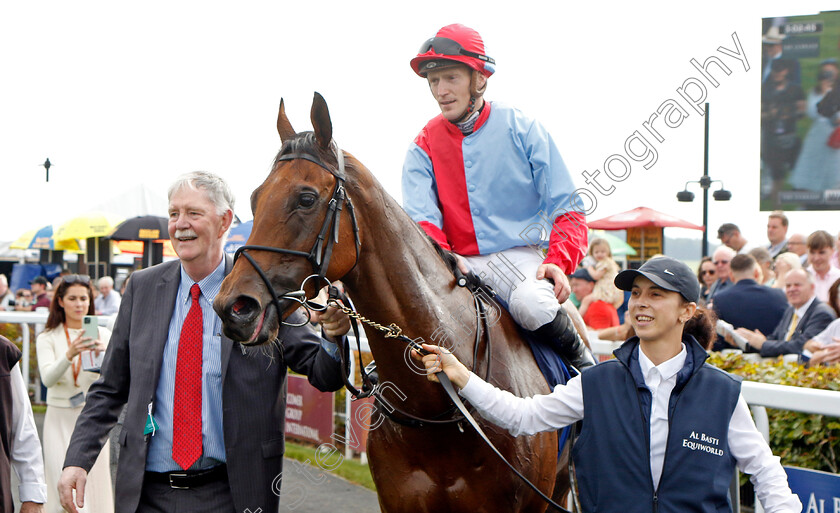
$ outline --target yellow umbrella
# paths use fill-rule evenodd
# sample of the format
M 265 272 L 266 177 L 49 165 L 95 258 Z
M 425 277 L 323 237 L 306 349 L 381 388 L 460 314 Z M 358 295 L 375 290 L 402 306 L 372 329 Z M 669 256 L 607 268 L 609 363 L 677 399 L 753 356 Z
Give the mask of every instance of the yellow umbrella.
M 56 231 L 54 237 L 58 241 L 70 239 L 82 239 L 104 237 L 111 233 L 115 227 L 123 221 L 123 217 L 101 212 L 91 212 L 76 217 L 62 224 Z
M 31 249 L 63 251 L 80 252 L 81 250 L 77 240 L 73 239 L 61 240 L 56 240 L 53 235 L 53 229 L 52 225 L 48 225 L 36 230 L 31 230 L 26 232 L 9 246 L 13 249 Z

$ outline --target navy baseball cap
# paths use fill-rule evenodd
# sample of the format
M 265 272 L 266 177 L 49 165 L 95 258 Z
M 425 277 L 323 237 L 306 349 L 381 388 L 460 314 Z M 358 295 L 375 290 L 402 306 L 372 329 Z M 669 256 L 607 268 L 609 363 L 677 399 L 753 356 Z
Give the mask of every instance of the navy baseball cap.
M 596 281 L 590 274 L 587 269 L 583 268 L 579 268 L 573 273 L 568 278 L 577 278 L 592 282 Z
M 699 299 L 700 291 L 700 286 L 696 276 L 687 265 L 675 259 L 668 257 L 657 257 L 648 261 L 638 269 L 632 270 L 624 270 L 617 275 L 614 281 L 615 286 L 621 290 L 630 291 L 636 276 L 644 276 L 662 289 L 677 292 L 690 302 L 695 302 Z
M 47 279 L 43 276 L 38 276 L 29 282 L 31 284 L 38 284 L 47 285 L 48 283 Z

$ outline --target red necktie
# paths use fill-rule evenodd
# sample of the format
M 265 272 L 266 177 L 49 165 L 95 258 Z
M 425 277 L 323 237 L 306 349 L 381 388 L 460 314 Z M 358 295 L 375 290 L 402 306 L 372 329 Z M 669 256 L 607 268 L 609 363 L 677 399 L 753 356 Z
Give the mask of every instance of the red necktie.
M 198 283 L 191 286 L 192 304 L 183 324 L 178 346 L 173 411 L 173 432 L 172 459 L 183 469 L 189 469 L 202 454 L 202 352 L 203 318 L 199 300 L 201 293 Z

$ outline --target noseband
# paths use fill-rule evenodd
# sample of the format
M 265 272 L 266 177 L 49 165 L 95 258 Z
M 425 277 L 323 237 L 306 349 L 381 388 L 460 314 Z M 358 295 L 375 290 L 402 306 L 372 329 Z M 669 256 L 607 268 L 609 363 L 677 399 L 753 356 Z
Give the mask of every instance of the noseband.
M 275 307 L 281 323 L 290 326 L 301 326 L 310 322 L 310 310 L 322 311 L 327 307 L 309 301 L 304 290 L 306 282 L 311 278 L 316 278 L 316 291 L 322 283 L 330 284 L 325 276 L 329 267 L 334 245 L 338 243 L 341 213 L 345 204 L 350 215 L 355 242 L 355 260 L 353 266 L 358 262 L 360 247 L 359 233 L 354 208 L 345 188 L 345 164 L 343 151 L 332 140 L 331 145 L 337 160 L 337 168 L 328 167 L 317 155 L 303 151 L 299 151 L 282 155 L 277 158 L 278 162 L 302 159 L 316 164 L 335 177 L 335 185 L 332 196 L 328 204 L 326 216 L 313 246 L 308 253 L 302 251 L 258 245 L 244 245 L 237 249 L 234 255 L 234 264 L 240 256 L 245 257 L 258 273 L 272 297 L 272 303 Z M 313 274 L 305 279 L 298 290 L 278 295 L 266 274 L 248 252 L 252 250 L 267 251 L 305 258 L 312 264 Z M 300 324 L 289 323 L 283 320 L 283 311 L 280 304 L 281 299 L 295 301 L 301 304 L 306 314 L 306 321 Z

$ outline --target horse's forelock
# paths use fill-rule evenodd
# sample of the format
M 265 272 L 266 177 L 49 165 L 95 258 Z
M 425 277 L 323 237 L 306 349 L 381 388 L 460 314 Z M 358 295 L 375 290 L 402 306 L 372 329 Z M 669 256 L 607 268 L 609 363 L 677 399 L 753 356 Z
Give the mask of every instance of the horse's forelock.
M 317 142 L 314 132 L 303 132 L 298 134 L 293 138 L 285 140 L 275 158 L 273 168 L 279 163 L 282 156 L 295 153 L 308 153 L 319 157 L 326 164 L 333 165 L 337 165 L 336 157 L 333 153 L 324 151 Z

